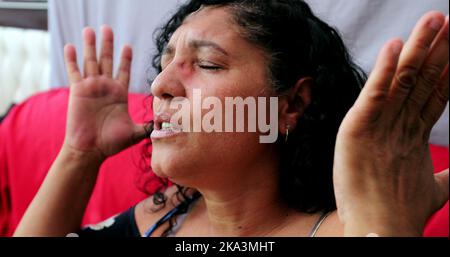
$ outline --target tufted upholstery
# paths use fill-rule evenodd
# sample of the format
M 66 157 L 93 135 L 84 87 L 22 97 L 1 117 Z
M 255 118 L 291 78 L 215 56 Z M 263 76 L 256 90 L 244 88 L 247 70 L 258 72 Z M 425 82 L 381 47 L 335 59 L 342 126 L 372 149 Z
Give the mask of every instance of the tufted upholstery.
M 5 27 L 0 27 L 0 116 L 3 115 L 10 105 L 14 102 L 20 102 L 37 92 L 48 89 L 49 82 L 49 52 L 48 45 L 49 37 L 47 31 L 29 30 Z

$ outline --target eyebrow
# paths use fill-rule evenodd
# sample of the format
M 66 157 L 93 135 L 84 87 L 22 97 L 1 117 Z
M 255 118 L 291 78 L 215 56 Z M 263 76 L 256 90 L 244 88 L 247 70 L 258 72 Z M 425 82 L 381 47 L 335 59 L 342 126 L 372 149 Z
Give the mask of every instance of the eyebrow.
M 203 40 L 193 40 L 189 42 L 189 47 L 194 49 L 197 50 L 201 48 L 212 48 L 212 49 L 217 51 L 226 56 L 229 56 L 228 52 L 226 51 L 221 47 L 217 44 L 211 41 Z M 173 46 L 169 45 L 164 49 L 163 55 L 173 55 L 175 51 L 175 49 Z
M 221 53 L 226 56 L 229 56 L 229 54 L 221 47 L 217 44 L 211 41 L 201 40 L 194 40 L 189 43 L 189 46 L 197 50 L 200 48 L 211 48 Z

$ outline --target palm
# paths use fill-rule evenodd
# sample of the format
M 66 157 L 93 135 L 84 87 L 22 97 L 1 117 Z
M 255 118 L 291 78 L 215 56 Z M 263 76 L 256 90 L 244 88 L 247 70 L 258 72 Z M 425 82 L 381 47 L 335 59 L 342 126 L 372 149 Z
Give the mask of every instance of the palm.
M 103 58 L 100 61 L 100 65 L 96 64 L 93 59 L 89 60 L 89 55 L 95 53 L 95 40 L 92 40 L 92 32 L 85 32 L 85 78 L 81 78 L 81 74 L 77 74 L 76 62 L 73 51 L 69 46 L 66 50 L 66 58 L 71 85 L 71 89 L 68 109 L 67 128 L 65 143 L 69 146 L 80 151 L 92 151 L 100 153 L 102 156 L 107 157 L 117 153 L 141 139 L 143 134 L 142 128 L 134 124 L 128 112 L 128 92 L 127 88 L 129 77 L 129 63 L 131 60 L 131 50 L 124 49 L 121 64 L 122 66 L 116 79 L 113 79 L 111 74 L 112 58 L 105 61 L 105 55 L 107 58 L 112 51 L 112 31 L 109 35 L 109 29 L 104 30 L 104 39 L 102 53 Z M 94 49 L 88 47 L 94 47 Z

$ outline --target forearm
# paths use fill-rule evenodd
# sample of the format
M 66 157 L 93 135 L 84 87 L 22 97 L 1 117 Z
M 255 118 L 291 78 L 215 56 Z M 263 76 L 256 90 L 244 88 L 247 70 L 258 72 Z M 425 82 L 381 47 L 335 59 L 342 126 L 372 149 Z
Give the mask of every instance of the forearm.
M 15 236 L 64 236 L 73 231 L 79 229 L 84 212 L 94 187 L 101 162 L 96 158 L 74 151 L 69 150 L 63 147 L 61 151 L 50 169 L 48 174 L 39 190 L 22 219 L 14 235 Z

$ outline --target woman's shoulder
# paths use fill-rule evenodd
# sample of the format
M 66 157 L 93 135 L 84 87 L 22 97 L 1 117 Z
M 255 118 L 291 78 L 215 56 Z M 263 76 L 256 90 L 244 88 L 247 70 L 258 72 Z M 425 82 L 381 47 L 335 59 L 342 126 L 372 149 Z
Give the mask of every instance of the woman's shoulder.
M 155 195 L 151 196 L 137 204 L 134 209 L 135 221 L 140 234 L 144 235 L 147 230 L 181 202 L 181 198 L 176 196 L 179 189 L 175 186 L 167 188 L 163 195 Z M 288 229 L 282 231 L 280 236 L 292 236 L 309 235 L 312 230 L 316 227 L 316 232 L 314 236 L 319 237 L 342 237 L 344 234 L 344 227 L 340 220 L 336 211 L 332 211 L 325 216 L 318 214 L 312 215 L 307 218 L 307 222 L 305 222 L 305 216 L 304 214 L 293 217 L 292 222 Z M 167 227 L 163 226 L 155 231 L 154 235 L 160 235 Z M 159 199 L 164 196 L 165 202 L 161 203 Z
M 134 216 L 134 208 L 136 207 L 132 207 L 127 210 L 119 214 L 113 216 L 101 222 L 96 224 L 88 225 L 73 233 L 68 234 L 68 236 L 87 237 L 136 237 L 140 235 L 135 223 Z
M 182 198 L 177 194 L 181 191 L 175 186 L 170 186 L 165 191 L 151 196 L 145 199 L 136 205 L 134 209 L 134 214 L 137 227 L 141 235 L 144 235 L 147 230 L 153 225 L 157 222 L 166 214 L 182 202 Z M 161 226 L 161 228 L 157 229 L 155 232 L 156 235 L 162 234 L 160 233 L 165 230 L 165 226 Z
M 69 236 L 92 237 L 138 237 L 144 235 L 148 228 L 159 220 L 163 216 L 173 208 L 179 204 L 179 200 L 176 196 L 178 189 L 175 187 L 170 187 L 160 194 L 153 195 L 143 200 L 136 205 L 123 212 L 113 216 L 99 223 L 91 225 L 87 225 L 74 233 L 70 233 Z M 165 198 L 165 201 L 160 200 Z
M 321 226 L 319 226 L 315 235 L 317 237 L 342 237 L 344 234 L 344 227 L 338 216 L 337 211 L 333 211 L 326 216 L 320 224 L 317 224 Z M 318 222 L 320 222 L 319 219 Z

